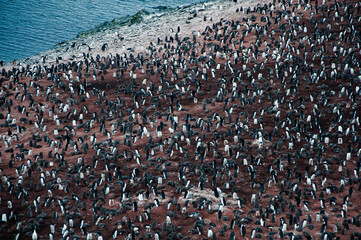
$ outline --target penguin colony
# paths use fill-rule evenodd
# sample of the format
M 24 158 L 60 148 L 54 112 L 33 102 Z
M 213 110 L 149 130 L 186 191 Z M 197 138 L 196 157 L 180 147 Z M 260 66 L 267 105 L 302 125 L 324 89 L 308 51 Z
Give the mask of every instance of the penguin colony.
M 285 239 L 361 239 L 360 217 L 361 163 L 360 113 L 361 77 L 360 69 L 361 1 L 274 1 L 254 8 L 234 9 L 238 13 L 245 12 L 246 18 L 214 20 L 204 31 L 179 39 L 180 27 L 170 36 L 150 44 L 145 52 L 92 57 L 85 53 L 82 61 L 19 67 L 1 71 L 0 118 L 0 159 L 0 238 L 15 239 Z

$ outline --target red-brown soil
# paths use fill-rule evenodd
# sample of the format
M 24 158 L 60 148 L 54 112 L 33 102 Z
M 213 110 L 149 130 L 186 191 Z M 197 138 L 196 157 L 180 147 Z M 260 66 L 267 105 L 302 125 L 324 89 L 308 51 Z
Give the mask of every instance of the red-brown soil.
M 117 234 L 117 239 L 154 239 L 157 233 L 160 239 L 219 239 L 280 238 L 280 231 L 285 239 L 348 239 L 361 237 L 359 202 L 361 197 L 360 166 L 360 80 L 360 4 L 356 1 L 297 2 L 289 3 L 276 2 L 250 10 L 246 18 L 220 20 L 198 35 L 149 46 L 146 52 L 123 56 L 116 55 L 46 66 L 31 66 L 2 71 L 0 103 L 1 166 L 0 179 L 0 214 L 5 218 L 0 224 L 0 239 L 31 239 L 35 229 L 38 239 L 48 239 L 51 232 L 50 224 L 55 225 L 54 239 L 99 239 L 110 239 Z M 241 236 L 241 227 L 244 223 L 246 231 L 245 236 Z M 282 233 L 282 218 L 288 225 Z M 213 237 L 208 237 L 208 229 L 213 231 Z M 238 206 L 238 197 L 243 207 Z M 178 123 L 175 129 L 175 117 Z

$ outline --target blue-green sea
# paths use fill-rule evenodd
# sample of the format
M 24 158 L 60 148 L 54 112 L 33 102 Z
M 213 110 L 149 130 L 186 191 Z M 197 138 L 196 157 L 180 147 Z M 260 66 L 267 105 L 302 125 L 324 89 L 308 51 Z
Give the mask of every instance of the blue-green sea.
M 136 20 L 137 13 L 155 13 L 161 11 L 166 11 L 169 9 L 187 6 L 201 2 L 200 0 L 131 0 L 129 1 L 119 0 L 37 0 L 0 0 L 0 60 L 6 62 L 29 57 L 52 48 L 58 44 L 75 38 L 85 32 L 89 33 L 101 26 L 108 28 L 115 24 L 124 23 L 128 24 Z

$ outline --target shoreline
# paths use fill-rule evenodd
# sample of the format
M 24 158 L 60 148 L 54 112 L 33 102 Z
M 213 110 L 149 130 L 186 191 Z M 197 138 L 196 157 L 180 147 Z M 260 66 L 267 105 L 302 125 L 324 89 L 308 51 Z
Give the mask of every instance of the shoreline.
M 128 54 L 132 52 L 144 52 L 145 48 L 149 46 L 150 42 L 156 43 L 158 38 L 163 39 L 167 36 L 174 35 L 178 25 L 181 29 L 179 37 L 192 35 L 198 32 L 202 32 L 208 26 L 222 18 L 230 19 L 241 13 L 235 13 L 236 9 L 241 7 L 246 8 L 252 8 L 257 6 L 262 1 L 252 0 L 248 0 L 240 2 L 215 0 L 183 7 L 171 9 L 166 11 L 147 15 L 142 15 L 143 19 L 139 22 L 129 25 L 121 26 L 110 30 L 108 29 L 93 33 L 87 36 L 82 36 L 59 44 L 48 50 L 24 59 L 20 59 L 4 63 L 3 69 L 9 70 L 15 67 L 25 66 L 29 64 L 33 66 L 37 64 L 43 65 L 56 64 L 56 58 L 62 57 L 58 62 L 77 61 L 83 59 L 83 53 L 88 54 L 94 58 L 98 55 L 103 56 L 119 54 L 119 55 Z M 102 50 L 106 44 L 105 51 Z M 175 21 L 177 25 L 172 25 Z M 203 20 L 206 16 L 206 21 Z

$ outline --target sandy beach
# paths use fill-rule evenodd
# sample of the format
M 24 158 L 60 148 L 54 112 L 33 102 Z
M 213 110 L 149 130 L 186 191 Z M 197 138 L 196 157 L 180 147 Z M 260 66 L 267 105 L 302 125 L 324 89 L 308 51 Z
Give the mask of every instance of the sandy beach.
M 108 32 L 67 43 L 75 47 L 54 49 L 2 69 L 0 80 L 0 159 L 0 238 L 23 239 L 302 239 L 356 239 L 361 236 L 359 203 L 361 184 L 359 175 L 361 170 L 360 121 L 360 6 L 358 1 L 307 1 L 235 2 L 208 2 L 193 6 L 176 16 L 150 16 L 146 25 L 142 22 L 120 29 L 117 34 Z

